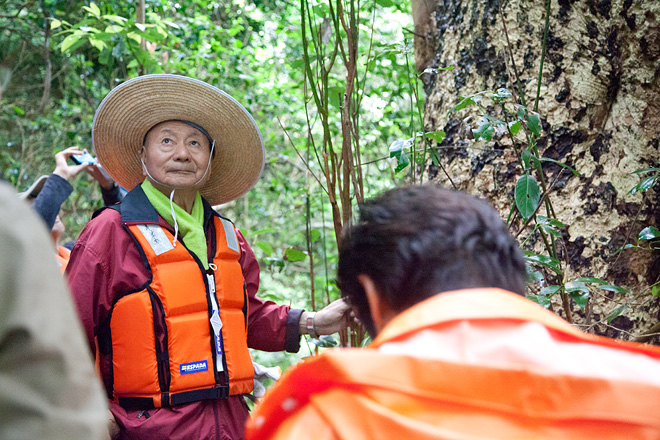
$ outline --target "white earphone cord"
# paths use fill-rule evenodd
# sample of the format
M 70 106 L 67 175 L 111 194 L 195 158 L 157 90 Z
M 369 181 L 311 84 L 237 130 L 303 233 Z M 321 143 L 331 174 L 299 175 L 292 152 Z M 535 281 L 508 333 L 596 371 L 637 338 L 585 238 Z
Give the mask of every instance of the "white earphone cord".
M 151 176 L 142 158 L 140 158 L 143 168 L 149 178 L 159 184 L 163 186 L 172 188 L 169 199 L 170 203 L 171 213 L 173 218 L 174 224 L 174 238 L 172 244 L 175 248 L 176 244 L 178 235 L 178 224 L 174 208 L 173 198 L 176 187 L 174 187 L 159 181 Z M 194 184 L 191 186 L 195 186 L 201 182 L 206 176 L 210 168 L 210 166 L 213 155 L 215 143 L 215 140 L 213 140 L 210 154 L 206 169 L 202 177 Z

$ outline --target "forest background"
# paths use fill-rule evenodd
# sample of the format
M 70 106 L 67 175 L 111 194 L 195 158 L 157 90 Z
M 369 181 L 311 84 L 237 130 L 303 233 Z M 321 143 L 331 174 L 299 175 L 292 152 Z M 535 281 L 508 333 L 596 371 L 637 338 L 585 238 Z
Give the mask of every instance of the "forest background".
M 524 32 L 521 3 L 429 1 L 285 0 L 248 1 L 161 0 L 85 2 L 69 0 L 18 1 L 0 0 L 0 166 L 2 177 L 20 191 L 54 168 L 53 153 L 74 145 L 91 150 L 91 126 L 95 109 L 112 87 L 140 74 L 173 73 L 199 78 L 231 94 L 251 112 L 261 130 L 266 149 L 266 167 L 260 181 L 246 196 L 218 208 L 243 231 L 262 267 L 260 297 L 280 303 L 316 310 L 339 296 L 334 280 L 339 232 L 353 217 L 359 202 L 395 185 L 432 182 L 488 198 L 499 210 L 525 249 L 530 273 L 529 297 L 589 331 L 616 337 L 657 342 L 659 301 L 657 244 L 660 234 L 654 209 L 658 176 L 657 154 L 642 154 L 638 166 L 622 171 L 629 177 L 615 181 L 614 198 L 623 198 L 625 223 L 601 245 L 572 239 L 569 227 L 577 222 L 565 200 L 576 192 L 564 189 L 570 175 L 576 183 L 590 177 L 569 158 L 553 154 L 566 140 L 558 116 L 548 117 L 549 102 L 564 102 L 567 96 L 550 96 L 548 71 L 542 72 L 549 30 L 559 26 L 563 2 L 534 2 L 532 42 L 538 53 L 530 55 L 520 45 L 491 41 L 507 32 Z M 74 192 L 60 211 L 67 230 L 64 240 L 74 240 L 102 201 L 98 187 L 85 173 L 73 179 Z M 285 367 L 321 347 L 336 345 L 336 338 L 307 340 L 298 356 L 254 353 L 258 361 Z M 369 343 L 359 328 L 340 336 L 345 345 Z M 490 65 L 490 80 L 470 81 L 470 74 L 486 78 L 480 53 Z M 624 261 L 635 261 L 636 269 L 612 271 Z M 471 26 L 451 43 L 445 33 L 459 30 Z M 599 252 L 599 265 L 585 264 L 586 257 Z M 478 174 L 496 164 L 490 180 Z M 571 143 L 592 145 L 594 139 L 570 139 Z M 612 199 L 611 182 L 600 189 Z M 609 216 L 596 206 L 591 215 Z M 498 67 L 505 75 L 492 75 Z

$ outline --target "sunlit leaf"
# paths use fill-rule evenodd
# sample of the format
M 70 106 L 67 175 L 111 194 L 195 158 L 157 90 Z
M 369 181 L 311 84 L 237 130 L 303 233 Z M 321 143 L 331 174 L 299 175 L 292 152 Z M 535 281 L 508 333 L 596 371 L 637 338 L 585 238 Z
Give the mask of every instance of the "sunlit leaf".
M 483 139 L 487 141 L 490 141 L 495 130 L 491 125 L 491 123 L 486 117 L 481 117 L 477 128 L 472 130 L 475 140 Z
M 524 251 L 525 256 L 525 260 L 529 263 L 535 263 L 548 268 L 552 270 L 557 274 L 561 274 L 560 263 L 558 259 L 548 256 L 534 253 L 530 251 Z
M 640 240 L 652 240 L 656 238 L 660 237 L 660 231 L 657 227 L 653 226 L 648 226 L 645 228 L 639 233 L 638 238 Z
M 561 291 L 562 287 L 563 286 L 555 285 L 551 285 L 544 288 L 540 291 L 540 294 L 546 296 L 551 296 Z
M 62 42 L 60 48 L 62 53 L 64 53 L 68 51 L 72 46 L 80 40 L 80 37 L 75 35 L 68 35 Z
M 62 24 L 61 20 L 53 19 L 50 24 L 51 30 L 53 30 L 59 28 Z
M 658 178 L 655 174 L 654 176 L 650 176 L 644 179 L 634 187 L 630 190 L 630 194 L 634 194 L 637 192 L 645 192 L 652 187 L 657 183 Z
M 438 143 L 441 143 L 445 137 L 445 132 L 441 130 L 437 130 L 439 131 L 429 132 L 425 133 L 425 137 L 426 137 L 435 141 Z
M 284 259 L 288 261 L 294 262 L 306 260 L 307 256 L 304 252 L 293 248 L 287 248 L 285 251 L 284 255 Z
M 511 133 L 511 134 L 516 135 L 519 131 L 521 127 L 521 123 L 518 119 L 517 121 L 513 121 L 509 122 L 508 127 Z
M 15 105 L 12 105 L 12 108 L 16 113 L 20 115 L 24 115 L 25 113 L 25 111 L 21 108 Z

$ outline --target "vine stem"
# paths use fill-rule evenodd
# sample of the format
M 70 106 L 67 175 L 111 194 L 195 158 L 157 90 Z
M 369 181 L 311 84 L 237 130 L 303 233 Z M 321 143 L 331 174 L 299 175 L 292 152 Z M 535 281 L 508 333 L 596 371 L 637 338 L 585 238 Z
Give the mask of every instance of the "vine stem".
M 546 52 L 547 38 L 549 27 L 549 21 L 551 5 L 551 1 L 547 0 L 546 5 L 545 26 L 544 31 L 544 35 L 542 45 L 542 49 L 538 79 L 537 84 L 537 90 L 534 108 L 534 112 L 538 112 L 538 105 L 540 97 L 540 93 L 543 69 Z

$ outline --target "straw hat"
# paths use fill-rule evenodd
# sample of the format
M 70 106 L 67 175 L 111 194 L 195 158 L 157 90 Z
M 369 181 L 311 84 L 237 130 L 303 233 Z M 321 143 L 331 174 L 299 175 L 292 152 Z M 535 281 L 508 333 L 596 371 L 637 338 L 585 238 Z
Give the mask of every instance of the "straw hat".
M 93 146 L 96 156 L 109 175 L 122 187 L 129 190 L 143 181 L 144 177 L 139 152 L 146 134 L 154 125 L 167 120 L 185 120 L 193 122 L 204 128 L 215 141 L 215 156 L 212 161 L 210 179 L 199 191 L 212 205 L 222 204 L 235 199 L 246 193 L 258 180 L 264 167 L 264 147 L 261 134 L 253 118 L 242 105 L 226 93 L 202 81 L 178 75 L 156 74 L 141 76 L 127 81 L 110 91 L 97 109 L 94 119 L 92 132 Z

